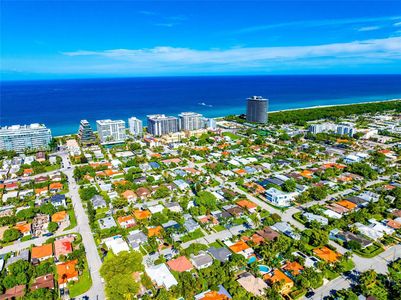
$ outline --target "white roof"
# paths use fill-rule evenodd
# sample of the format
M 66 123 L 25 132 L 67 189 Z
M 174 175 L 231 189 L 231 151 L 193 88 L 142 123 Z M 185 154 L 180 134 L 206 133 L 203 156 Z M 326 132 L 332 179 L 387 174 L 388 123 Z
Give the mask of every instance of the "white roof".
M 117 254 L 123 251 L 130 251 L 130 249 L 128 245 L 125 241 L 121 236 L 114 236 L 103 240 L 107 247 L 112 250 L 114 254 Z
M 167 289 L 171 288 L 173 286 L 178 284 L 178 283 L 172 273 L 168 270 L 168 269 L 165 263 L 157 265 L 148 267 L 145 268 L 145 271 L 152 281 L 156 282 L 157 286 L 163 286 Z
M 323 212 L 326 216 L 327 216 L 331 218 L 337 219 L 341 219 L 342 215 L 329 209 L 328 209 Z
M 160 204 L 157 205 L 151 206 L 148 207 L 149 211 L 153 214 L 155 213 L 162 212 L 164 208 L 165 207 Z

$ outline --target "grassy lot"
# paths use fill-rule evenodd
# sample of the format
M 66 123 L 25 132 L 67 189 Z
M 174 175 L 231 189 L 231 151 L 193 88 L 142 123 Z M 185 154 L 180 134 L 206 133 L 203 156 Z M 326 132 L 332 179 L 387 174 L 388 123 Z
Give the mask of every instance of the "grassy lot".
M 198 229 L 194 231 L 190 233 L 189 233 L 181 238 L 181 240 L 182 242 L 186 242 L 203 237 L 204 235 L 201 230 L 202 229 Z
M 362 257 L 368 258 L 372 258 L 379 254 L 383 252 L 385 250 L 379 244 L 375 243 L 374 244 L 370 246 L 360 250 L 355 250 L 354 252 L 358 255 Z
M 68 210 L 69 219 L 70 221 L 70 225 L 63 230 L 65 231 L 69 230 L 77 226 L 77 222 L 75 214 L 73 209 L 69 209 L 71 210 Z
M 69 283 L 68 286 L 71 298 L 76 297 L 83 294 L 89 290 L 92 285 L 92 280 L 89 271 L 88 265 L 86 263 L 85 266 L 83 273 L 79 276 L 79 280 L 76 282 Z
M 223 135 L 226 136 L 227 136 L 233 140 L 237 140 L 240 139 L 240 136 L 237 135 L 230 132 L 224 132 Z
M 301 218 L 302 212 L 298 212 L 292 215 L 293 219 L 294 219 L 301 223 L 301 224 L 305 224 L 306 222 Z
M 33 237 L 30 235 L 26 236 L 25 236 L 20 239 L 21 242 L 27 241 L 31 239 Z
M 221 244 L 216 241 L 214 242 L 210 244 L 209 243 L 209 247 L 221 248 L 222 247 Z
M 220 225 L 217 225 L 212 228 L 217 232 L 218 232 L 222 231 L 226 229 L 224 226 Z

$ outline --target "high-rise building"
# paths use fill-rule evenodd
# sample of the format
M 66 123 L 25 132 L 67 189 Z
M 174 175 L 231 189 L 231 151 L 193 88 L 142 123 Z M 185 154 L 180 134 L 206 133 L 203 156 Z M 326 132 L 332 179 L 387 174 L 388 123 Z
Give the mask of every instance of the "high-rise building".
M 217 129 L 217 124 L 215 119 L 211 118 L 204 118 L 204 128 L 213 130 Z
M 119 143 L 124 142 L 126 138 L 125 127 L 125 121 L 121 120 L 113 120 L 107 119 L 105 120 L 97 120 L 96 122 L 99 138 L 102 144 L 106 144 Z
M 135 117 L 132 117 L 128 119 L 129 129 L 130 133 L 135 136 L 142 136 L 143 134 L 143 128 L 142 121 Z
M 80 122 L 80 126 L 78 132 L 78 138 L 81 144 L 84 145 L 90 145 L 95 143 L 96 142 L 96 138 L 94 133 L 91 127 L 89 122 L 86 120 L 81 120 Z
M 260 96 L 253 96 L 247 99 L 247 106 L 246 119 L 248 122 L 259 123 L 267 123 L 267 122 L 268 100 Z
M 51 132 L 52 131 L 42 124 L 33 124 L 29 125 L 17 125 L 1 127 L 0 130 L 0 150 L 13 150 L 17 152 L 22 152 L 27 149 L 37 150 L 42 149 L 47 149 L 50 142 L 52 138 Z
M 159 136 L 170 133 L 178 132 L 179 130 L 179 125 L 178 118 L 171 116 L 167 116 L 163 114 L 157 114 L 155 115 L 148 115 L 147 118 L 147 126 L 148 124 L 147 130 L 149 133 L 155 136 Z
M 204 128 L 203 115 L 193 112 L 184 112 L 180 114 L 179 113 L 180 128 L 181 130 L 186 131 L 190 131 L 197 130 L 203 128 Z
M 336 130 L 337 134 L 343 135 L 347 135 L 352 137 L 356 132 L 354 126 L 353 128 L 353 124 L 349 124 L 346 123 L 342 124 L 338 124 Z

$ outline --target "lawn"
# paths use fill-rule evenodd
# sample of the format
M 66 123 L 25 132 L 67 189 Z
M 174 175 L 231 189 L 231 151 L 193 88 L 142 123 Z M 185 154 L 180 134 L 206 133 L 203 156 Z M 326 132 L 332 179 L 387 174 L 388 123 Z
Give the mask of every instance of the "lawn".
M 368 258 L 372 258 L 379 254 L 383 252 L 384 250 L 379 244 L 375 243 L 374 244 L 363 249 L 359 250 L 355 250 L 354 252 L 358 255 L 362 257 Z
M 69 219 L 70 221 L 70 225 L 63 230 L 66 231 L 72 229 L 77 226 L 77 222 L 75 214 L 73 209 L 69 209 L 71 210 L 68 210 Z
M 221 248 L 223 246 L 219 245 L 221 244 L 216 241 L 214 242 L 210 244 L 209 243 L 209 247 Z
M 303 212 L 298 212 L 292 215 L 293 219 L 294 219 L 301 223 L 301 224 L 305 224 L 306 223 L 302 218 L 301 216 Z
M 226 229 L 224 226 L 220 225 L 217 225 L 212 228 L 217 232 L 218 232 L 222 231 Z
M 240 139 L 240 136 L 237 135 L 230 132 L 224 132 L 223 135 L 226 136 L 227 136 L 233 140 L 237 140 Z
M 71 299 L 72 298 L 76 297 L 83 294 L 89 290 L 92 285 L 92 281 L 87 264 L 85 264 L 85 267 L 83 273 L 79 276 L 79 280 L 78 281 L 73 283 L 69 283 L 68 286 Z
M 194 231 L 189 233 L 181 238 L 181 240 L 182 242 L 186 242 L 203 237 L 204 235 L 201 230 L 202 229 L 198 229 Z

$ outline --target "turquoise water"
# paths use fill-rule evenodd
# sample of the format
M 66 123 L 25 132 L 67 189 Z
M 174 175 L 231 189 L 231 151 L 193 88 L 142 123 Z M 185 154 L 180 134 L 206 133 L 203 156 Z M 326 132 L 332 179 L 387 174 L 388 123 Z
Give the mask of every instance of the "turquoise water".
M 264 265 L 259 265 L 258 267 L 260 271 L 260 272 L 265 273 L 271 272 L 269 271 L 271 270 L 268 266 Z
M 87 119 L 94 127 L 96 119 L 127 119 L 133 115 L 145 121 L 148 114 L 161 113 L 175 115 L 184 111 L 193 111 L 201 113 L 208 117 L 214 117 L 245 113 L 246 98 L 252 95 L 260 95 L 270 99 L 269 111 L 324 105 L 332 105 L 401 98 L 401 75 L 317 75 L 311 76 L 300 75 L 296 76 L 247 76 L 141 78 L 34 81 L 0 81 L 0 125 L 24 124 L 37 122 L 45 124 L 52 129 L 54 135 L 77 133 L 80 119 Z

